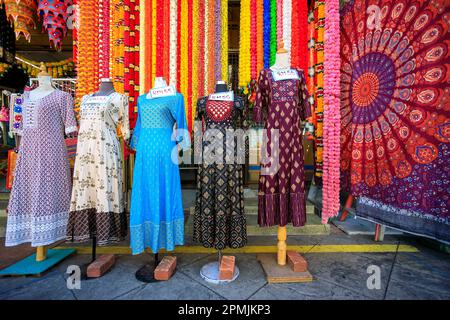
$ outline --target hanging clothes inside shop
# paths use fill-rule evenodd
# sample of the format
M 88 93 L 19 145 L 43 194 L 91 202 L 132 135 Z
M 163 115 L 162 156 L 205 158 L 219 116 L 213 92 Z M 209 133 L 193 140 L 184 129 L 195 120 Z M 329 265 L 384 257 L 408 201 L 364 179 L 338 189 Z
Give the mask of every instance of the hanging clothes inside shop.
M 83 97 L 80 108 L 80 126 L 74 171 L 72 196 L 70 206 L 70 216 L 67 234 L 67 241 L 82 242 L 96 236 L 98 245 L 102 245 L 123 240 L 127 234 L 127 218 L 125 210 L 125 195 L 123 191 L 123 158 L 117 132 L 118 128 L 126 141 L 129 137 L 128 112 L 128 96 L 114 92 L 107 96 L 95 96 L 91 94 Z
M 257 88 L 254 110 L 254 120 L 259 123 L 265 122 L 267 141 L 263 140 L 262 149 L 267 149 L 266 157 L 271 159 L 270 163 L 261 163 L 261 173 L 259 183 L 258 206 L 258 222 L 260 226 L 284 226 L 289 223 L 296 227 L 303 226 L 306 222 L 305 180 L 304 171 L 304 160 L 300 122 L 311 115 L 304 75 L 301 69 L 291 69 L 297 71 L 298 79 L 275 80 L 272 69 L 265 69 L 260 72 Z M 278 166 L 278 170 L 270 171 Z M 267 174 L 263 173 L 267 169 Z
M 31 99 L 27 90 L 24 96 L 24 101 L 16 101 L 16 108 L 23 109 L 23 119 L 22 126 L 17 132 L 21 137 L 18 157 L 14 174 L 14 180 L 8 208 L 8 215 L 5 246 L 12 246 L 27 242 L 31 242 L 32 247 L 48 245 L 65 238 L 69 213 L 71 188 L 71 181 L 69 163 L 64 137 L 64 133 L 68 134 L 77 131 L 77 125 L 73 110 L 73 99 L 71 95 L 59 90 L 55 90 L 40 99 Z
M 178 162 L 177 142 L 181 144 L 182 150 L 188 150 L 190 146 L 190 138 L 187 129 L 183 94 L 178 93 L 174 95 L 152 98 L 147 98 L 146 94 L 139 96 L 137 104 L 138 110 L 138 117 L 131 141 L 131 147 L 136 150 L 136 157 L 133 178 L 130 215 L 130 242 L 132 254 L 141 254 L 146 248 L 150 248 L 155 253 L 164 248 L 168 251 L 174 250 L 175 246 L 184 244 L 184 216 L 182 203 L 181 184 Z M 174 139 L 173 135 L 175 122 L 177 129 Z
M 245 146 L 244 141 L 234 141 L 240 138 L 234 139 L 233 146 L 227 145 L 227 134 L 234 134 L 242 117 L 244 102 L 242 98 L 235 96 L 233 101 L 222 101 L 212 100 L 207 97 L 200 98 L 198 102 L 196 119 L 205 122 L 205 135 L 202 144 L 203 159 L 198 168 L 197 177 L 197 192 L 194 219 L 194 241 L 199 242 L 205 247 L 221 250 L 227 247 L 236 248 L 245 246 L 247 242 L 246 225 L 246 220 L 244 212 L 243 161 L 239 162 L 239 155 L 245 156 Z M 220 159 L 214 158 L 218 153 Z
M 367 219 L 416 234 L 450 242 L 449 181 L 449 133 L 448 76 L 449 50 L 448 18 L 450 7 L 448 1 L 410 1 L 402 2 L 386 0 L 382 4 L 352 1 L 343 5 L 341 12 L 341 173 L 343 184 L 352 195 L 358 198 L 356 202 L 357 215 Z

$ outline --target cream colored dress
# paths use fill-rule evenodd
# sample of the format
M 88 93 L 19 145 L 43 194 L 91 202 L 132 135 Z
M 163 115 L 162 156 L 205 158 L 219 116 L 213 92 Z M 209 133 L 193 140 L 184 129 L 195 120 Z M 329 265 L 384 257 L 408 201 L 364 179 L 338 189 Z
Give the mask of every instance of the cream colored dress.
M 119 131 L 124 139 L 129 139 L 128 102 L 128 96 L 117 93 L 106 96 L 98 96 L 88 95 L 83 97 L 80 109 L 80 125 L 73 179 L 73 184 L 67 240 L 78 242 L 84 241 L 96 236 L 98 245 L 105 245 L 112 242 L 122 241 L 127 233 L 127 219 L 125 211 L 125 195 L 123 191 L 123 153 L 117 133 Z

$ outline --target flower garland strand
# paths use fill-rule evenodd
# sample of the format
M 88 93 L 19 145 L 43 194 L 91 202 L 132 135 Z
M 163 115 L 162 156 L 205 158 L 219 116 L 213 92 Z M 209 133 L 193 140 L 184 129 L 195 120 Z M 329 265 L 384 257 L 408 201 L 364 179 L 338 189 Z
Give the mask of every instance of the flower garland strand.
M 307 34 L 308 26 L 308 14 L 307 1 L 300 0 L 296 9 L 298 13 L 298 29 L 302 31 L 297 35 L 298 46 L 296 51 L 298 67 L 304 71 L 306 76 L 308 65 L 308 32 Z
M 270 7 L 270 24 L 271 22 L 270 31 L 270 56 L 269 67 L 273 65 L 275 62 L 277 47 L 277 1 L 275 0 L 271 0 Z
M 257 35 L 256 38 L 257 60 L 257 66 L 256 79 L 258 75 L 258 72 L 264 68 L 264 58 L 265 48 L 263 44 L 264 19 L 264 0 L 256 0 L 256 31 Z
M 191 132 L 192 126 L 192 82 L 193 77 L 192 76 L 192 37 L 193 21 L 193 17 L 192 6 L 193 8 L 192 0 L 188 0 L 188 45 L 187 49 L 188 51 L 187 74 L 188 78 L 187 97 L 187 101 L 186 108 L 188 109 L 186 113 L 187 117 L 188 127 L 189 132 Z
M 214 69 L 215 81 L 222 80 L 222 74 L 221 67 L 222 69 L 221 60 L 221 40 L 222 26 L 221 17 L 222 19 L 221 10 L 221 0 L 216 0 L 215 3 L 215 56 L 214 61 L 215 59 Z
M 139 47 L 139 65 L 144 71 L 139 73 L 140 83 L 145 84 L 148 75 L 147 70 L 147 65 L 145 62 L 146 53 L 148 45 L 145 35 L 148 31 L 146 27 L 148 26 L 144 23 L 140 25 L 140 36 L 139 43 L 141 44 Z M 147 0 L 141 0 L 140 15 L 140 21 L 146 21 L 146 14 Z M 145 91 L 145 85 L 141 85 L 139 91 L 142 95 Z
M 199 28 L 193 27 L 192 34 L 192 92 L 191 113 L 192 111 L 190 122 L 191 120 L 191 125 L 195 120 L 197 101 L 199 97 L 198 68 L 198 54 L 199 56 L 198 47 L 198 34 Z M 193 0 L 192 5 L 192 11 L 193 15 L 192 18 L 192 22 L 193 26 L 199 26 L 199 1 L 203 0 Z
M 315 108 L 316 102 L 314 98 L 315 96 L 314 92 L 315 88 L 314 78 L 315 76 L 315 66 L 314 68 L 316 62 L 315 57 L 316 53 L 315 52 L 315 27 L 314 14 L 314 10 L 310 10 L 308 17 L 308 33 L 309 41 L 308 39 L 309 61 L 308 65 L 307 86 L 309 94 L 309 102 L 311 107 L 312 121 L 315 128 L 317 124 L 316 117 Z
M 198 41 L 197 45 L 198 49 L 198 64 L 197 62 L 198 68 L 198 96 L 201 97 L 205 95 L 204 85 L 205 79 L 205 28 L 198 28 Z M 205 1 L 199 0 L 198 15 L 198 21 L 201 22 L 205 21 Z
M 250 0 L 250 13 L 251 11 L 250 18 L 250 70 L 251 68 L 250 75 L 251 79 L 255 79 L 257 75 L 257 28 L 257 21 L 256 0 Z
M 221 36 L 220 35 L 221 41 L 221 65 L 222 63 L 221 70 L 221 78 L 225 81 L 229 82 L 228 69 L 229 68 L 228 63 L 228 0 L 221 0 Z
M 170 51 L 169 82 L 174 85 L 176 85 L 177 81 L 177 24 L 177 0 L 170 0 Z
M 339 213 L 340 203 L 339 193 L 340 189 L 340 95 L 340 38 L 335 36 L 339 33 L 339 0 L 330 0 L 325 2 L 326 15 L 325 18 L 325 32 L 324 45 L 325 53 L 324 66 L 325 70 L 324 79 L 324 103 L 324 159 L 328 160 L 324 162 L 323 185 L 323 199 L 322 222 L 327 223 L 329 218 L 335 216 Z
M 208 52 L 208 81 L 207 92 L 210 93 L 214 91 L 215 79 L 215 75 L 214 71 L 215 65 L 215 46 L 214 48 L 215 40 L 215 0 L 209 0 L 208 9 L 208 49 L 207 54 Z
M 271 47 L 270 43 L 271 39 L 271 0 L 262 0 L 264 1 L 263 16 L 264 14 L 263 21 L 264 26 L 263 35 L 264 59 L 264 68 L 269 68 L 270 64 L 271 51 Z
M 250 0 L 242 0 L 241 3 L 240 24 L 239 63 L 239 85 L 244 91 L 244 93 L 247 93 L 247 86 L 251 80 L 250 67 L 250 23 L 251 17 L 250 19 L 251 11 L 250 13 L 251 5 Z
M 283 0 L 276 0 L 276 21 L 277 33 L 276 31 L 277 39 L 277 47 L 283 39 Z
M 292 4 L 292 0 L 285 0 L 283 1 L 282 10 L 282 35 L 284 43 L 284 47 L 288 52 L 287 51 L 289 65 L 291 65 L 291 26 Z M 300 33 L 300 34 L 304 34 L 305 33 L 305 29 L 303 29 Z M 300 36 L 296 34 L 295 36 Z M 306 20 L 306 15 L 305 18 Z M 305 72 L 306 74 L 306 69 Z
M 204 41 L 204 70 L 205 74 L 204 81 L 204 93 L 206 96 L 209 92 L 208 87 L 209 78 L 208 74 L 209 70 L 209 42 L 208 44 L 209 38 L 209 0 L 205 0 L 204 3 L 205 4 L 204 9 L 204 19 L 205 33 L 203 41 Z
M 323 98 L 324 90 L 323 92 L 324 84 L 323 74 L 324 52 L 324 36 L 325 14 L 325 2 L 321 0 L 316 0 L 315 5 L 316 36 L 315 49 L 316 54 L 315 75 L 315 99 L 316 103 L 315 108 L 316 124 L 315 128 L 316 146 L 316 150 L 315 171 L 316 177 L 322 177 L 323 173 L 323 122 L 324 102 Z
M 146 17 L 145 22 L 145 31 L 144 36 L 146 39 L 144 42 L 146 47 L 145 52 L 145 56 L 144 60 L 145 68 L 144 70 L 145 74 L 144 92 L 148 92 L 152 85 L 154 71 L 154 67 L 153 54 L 155 45 L 153 35 L 153 17 L 154 15 L 153 6 L 156 0 L 146 0 L 145 11 L 146 11 L 145 16 Z M 142 31 L 140 28 L 140 34 Z

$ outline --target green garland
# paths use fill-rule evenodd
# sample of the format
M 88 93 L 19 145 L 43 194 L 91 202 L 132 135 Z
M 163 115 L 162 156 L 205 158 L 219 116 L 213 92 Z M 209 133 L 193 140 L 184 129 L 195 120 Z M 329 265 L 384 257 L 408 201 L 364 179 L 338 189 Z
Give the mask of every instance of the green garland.
M 271 0 L 270 5 L 270 20 L 271 24 L 270 29 L 270 66 L 271 66 L 275 63 L 277 47 L 277 5 L 276 0 Z

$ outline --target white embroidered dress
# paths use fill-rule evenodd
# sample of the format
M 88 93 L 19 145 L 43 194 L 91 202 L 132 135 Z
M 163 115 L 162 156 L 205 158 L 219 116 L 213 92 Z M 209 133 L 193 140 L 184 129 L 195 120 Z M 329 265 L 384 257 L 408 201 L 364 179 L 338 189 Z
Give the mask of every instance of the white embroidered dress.
M 95 234 L 97 238 L 97 245 L 103 245 L 121 240 L 127 235 L 127 220 L 125 210 L 125 200 L 123 186 L 123 154 L 117 134 L 118 130 L 126 141 L 129 137 L 128 106 L 128 96 L 113 92 L 110 96 L 98 96 L 88 95 L 83 97 L 80 109 L 80 126 L 74 171 L 69 224 L 67 237 L 69 241 L 81 242 L 89 239 Z

